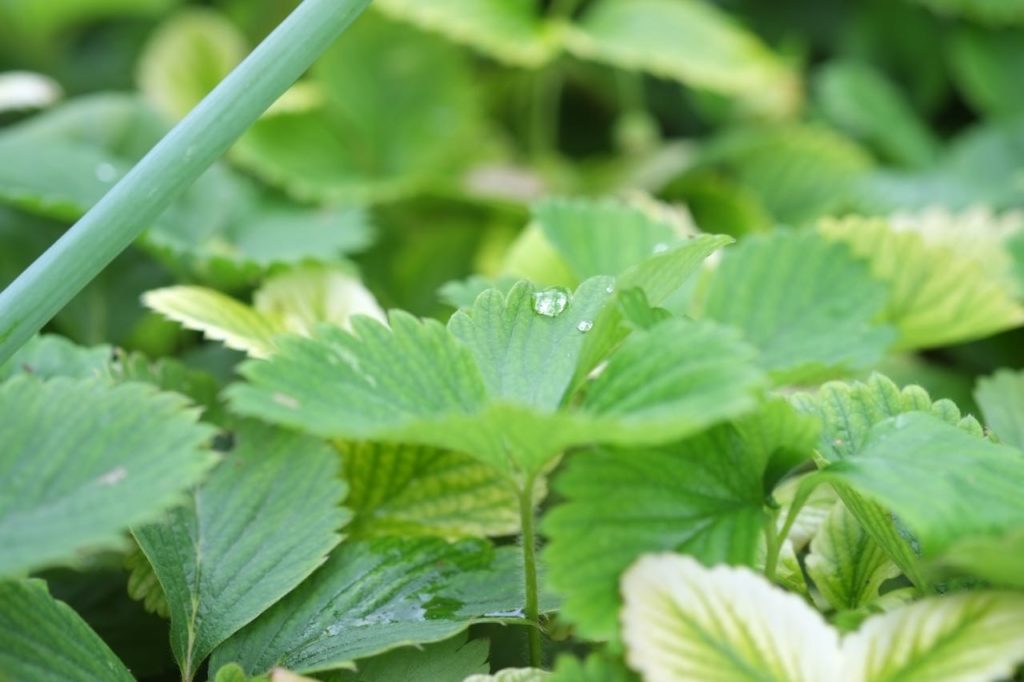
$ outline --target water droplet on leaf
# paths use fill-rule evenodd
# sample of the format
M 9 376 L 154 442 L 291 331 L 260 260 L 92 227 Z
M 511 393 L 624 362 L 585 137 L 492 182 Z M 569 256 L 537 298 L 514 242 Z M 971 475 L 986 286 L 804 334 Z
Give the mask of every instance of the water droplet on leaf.
M 577 326 L 577 330 L 582 333 L 586 333 L 590 331 L 593 327 L 593 322 L 589 320 L 581 320 Z
M 660 254 L 668 251 L 669 247 L 667 243 L 662 242 L 655 245 L 653 249 L 653 254 Z
M 110 183 L 114 181 L 118 175 L 117 170 L 112 164 L 103 162 L 96 166 L 95 173 L 96 178 L 101 182 L 106 183 Z
M 552 287 L 533 293 L 533 308 L 536 313 L 542 316 L 554 318 L 558 316 L 565 311 L 569 304 L 570 299 L 570 295 L 566 289 L 559 287 Z

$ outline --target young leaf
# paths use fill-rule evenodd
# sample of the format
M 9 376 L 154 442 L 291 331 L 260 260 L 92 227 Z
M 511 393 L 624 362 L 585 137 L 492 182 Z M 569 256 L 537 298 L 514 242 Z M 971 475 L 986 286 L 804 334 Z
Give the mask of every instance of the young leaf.
M 260 314 L 250 307 L 229 296 L 208 288 L 186 285 L 181 285 L 147 292 L 142 299 L 147 307 L 188 328 L 202 331 L 207 338 L 223 342 L 227 347 L 246 352 L 257 357 L 271 355 L 274 347 L 273 337 L 284 331 L 276 322 Z
M 752 564 L 765 520 L 763 474 L 776 445 L 766 446 L 767 440 L 756 438 L 747 440 L 759 415 L 752 415 L 736 425 L 723 425 L 676 444 L 648 450 L 595 450 L 572 459 L 554 487 L 567 501 L 548 512 L 541 528 L 551 541 L 544 553 L 552 586 L 565 596 L 562 612 L 586 636 L 603 639 L 615 636 L 619 602 L 618 579 L 627 566 L 644 552 L 675 550 L 690 553 L 705 561 Z M 587 530 L 597 525 L 602 529 L 599 541 Z
M 189 8 L 177 14 L 160 26 L 150 39 L 140 59 L 137 71 L 139 88 L 149 102 L 170 120 L 181 119 L 198 104 L 250 51 L 245 39 L 233 23 L 213 10 L 197 8 Z
M 978 382 L 975 391 L 975 398 L 981 410 L 987 425 L 1001 441 L 1019 449 L 1024 449 L 1024 373 L 1003 369 L 988 377 L 981 378 Z
M 415 0 L 379 0 L 375 7 L 397 20 L 409 21 L 424 29 L 439 33 L 450 39 L 467 45 L 485 54 L 510 65 L 534 68 L 540 67 L 554 56 L 557 46 L 545 34 L 537 13 L 537 8 L 533 0 L 435 0 L 429 3 L 422 3 Z
M 439 175 L 452 174 L 467 162 L 479 116 L 474 84 L 463 53 L 440 38 L 400 25 L 366 16 L 318 61 L 312 75 L 325 93 L 325 103 L 310 111 L 284 112 L 259 120 L 233 149 L 233 159 L 261 178 L 301 200 L 331 200 L 378 201 L 406 196 L 438 183 Z
M 1003 242 L 1007 236 L 1020 229 L 1020 223 L 1012 216 L 1001 219 L 984 210 L 957 214 L 941 211 L 933 211 L 909 216 L 895 216 L 891 220 L 851 218 L 823 222 L 820 229 L 827 238 L 845 243 L 856 254 L 869 262 L 873 275 L 890 286 L 883 318 L 899 330 L 899 347 L 905 349 L 940 346 L 980 338 L 1024 324 L 1024 310 L 1013 293 L 1009 254 Z
M 839 611 L 856 609 L 869 605 L 879 597 L 879 589 L 885 581 L 900 575 L 899 569 L 888 557 L 879 545 L 865 532 L 856 518 L 843 504 L 834 504 L 831 512 L 810 543 L 810 551 L 805 560 L 806 570 L 820 593 L 832 608 Z
M 742 99 L 749 108 L 770 116 L 787 116 L 799 108 L 799 83 L 797 75 L 753 35 L 736 24 L 729 15 L 713 6 L 691 0 L 600 0 L 586 13 L 580 23 L 567 31 L 567 47 L 577 56 L 610 64 L 616 67 L 648 71 L 660 77 L 673 79 L 698 88 Z
M 780 232 L 767 236 L 753 236 L 724 256 L 709 284 L 702 312 L 705 317 L 736 327 L 762 352 L 761 361 L 779 383 L 813 382 L 831 374 L 849 372 L 868 367 L 880 359 L 893 338 L 892 330 L 873 323 L 885 304 L 886 290 L 882 284 L 873 280 L 866 266 L 854 258 L 846 249 L 810 232 Z
M 214 652 L 211 666 L 214 670 L 229 661 L 239 662 L 248 673 L 260 673 L 278 664 L 305 673 L 348 667 L 354 659 L 373 656 L 401 646 L 439 641 L 453 636 L 490 614 L 510 613 L 524 604 L 516 549 L 494 550 L 488 543 L 474 539 L 452 544 L 433 538 L 382 538 L 369 541 L 347 541 L 334 551 L 329 561 L 303 584 Z
M 0 385 L 0 414 L 5 415 L 0 434 L 5 449 L 0 464 L 0 546 L 7 548 L 0 555 L 0 575 L 12 575 L 72 559 L 77 550 L 120 547 L 120 533 L 130 525 L 150 520 L 181 499 L 182 492 L 198 482 L 217 459 L 202 448 L 212 434 L 212 429 L 196 423 L 196 416 L 177 395 L 156 393 L 151 387 L 134 383 L 111 387 L 97 380 L 76 381 L 60 378 L 44 382 L 23 375 Z
M 100 638 L 71 608 L 51 596 L 44 582 L 40 580 L 0 580 L 0 674 L 5 679 L 38 682 L 93 682 L 100 680 L 115 682 L 134 682 L 134 678 L 117 657 Z
M 409 647 L 393 650 L 381 655 L 357 661 L 357 671 L 343 670 L 330 673 L 324 677 L 325 682 L 396 682 L 460 680 L 485 673 L 490 668 L 487 662 L 489 641 L 485 639 L 469 640 L 465 633 L 443 641 L 414 648 Z
M 351 488 L 346 503 L 356 514 L 348 529 L 349 535 L 359 538 L 393 535 L 413 536 L 428 535 L 452 540 L 468 537 L 511 535 L 520 531 L 519 502 L 513 487 L 492 468 L 467 455 L 433 448 L 407 445 L 392 445 L 365 442 L 343 444 L 342 450 L 345 478 Z M 542 491 L 535 499 L 543 499 Z
M 929 599 L 867 620 L 858 631 L 843 641 L 843 666 L 846 679 L 856 682 L 981 682 L 1009 678 L 1024 659 L 1024 596 L 1018 593 L 977 592 Z
M 237 433 L 235 447 L 206 481 L 192 492 L 188 504 L 172 511 L 164 522 L 133 528 L 133 533 L 154 570 L 166 596 L 171 616 L 171 645 L 185 679 L 191 679 L 204 659 L 214 648 L 294 588 L 324 561 L 327 553 L 341 539 L 336 530 L 348 520 L 348 512 L 337 507 L 346 490 L 337 476 L 336 454 L 317 440 L 255 424 L 244 425 Z
M 691 557 L 670 554 L 648 555 L 632 566 L 622 579 L 623 601 L 622 624 L 628 662 L 648 682 L 674 682 L 680 680 L 702 680 L 814 682 L 840 679 L 838 634 L 798 596 L 783 591 L 748 569 L 722 566 L 707 569 Z

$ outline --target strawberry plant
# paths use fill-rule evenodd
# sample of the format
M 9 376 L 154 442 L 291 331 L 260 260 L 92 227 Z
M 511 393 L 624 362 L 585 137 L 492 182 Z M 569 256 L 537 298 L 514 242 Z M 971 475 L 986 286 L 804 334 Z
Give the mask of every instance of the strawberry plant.
M 1024 328 L 1024 107 L 1015 78 L 1024 59 L 1024 6 L 1017 0 L 866 0 L 862 3 L 677 0 L 144 0 L 12 0 L 0 5 L 0 565 L 0 681 L 613 682 L 1004 682 L 1024 679 Z

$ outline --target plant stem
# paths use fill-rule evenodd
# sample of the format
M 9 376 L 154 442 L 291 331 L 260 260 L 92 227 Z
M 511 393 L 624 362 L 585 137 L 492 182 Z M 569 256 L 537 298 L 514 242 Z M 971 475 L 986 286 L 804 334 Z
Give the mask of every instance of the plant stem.
M 535 518 L 533 497 L 535 482 L 530 476 L 519 495 L 520 503 L 525 589 L 525 617 L 531 623 L 528 628 L 529 663 L 531 667 L 539 668 L 542 663 L 542 647 L 539 616 L 539 602 L 536 553 Z
M 132 169 L 115 187 L 0 295 L 0 364 L 5 361 L 39 330 L 161 214 L 165 208 L 217 160 L 268 107 L 282 95 L 368 6 L 372 0 L 305 0 L 261 45 Z

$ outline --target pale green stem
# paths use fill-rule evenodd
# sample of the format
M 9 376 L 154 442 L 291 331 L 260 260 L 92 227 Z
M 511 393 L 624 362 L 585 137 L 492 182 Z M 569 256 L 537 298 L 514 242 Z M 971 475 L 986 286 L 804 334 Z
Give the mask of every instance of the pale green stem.
M 535 483 L 531 477 L 519 494 L 520 505 L 525 591 L 525 617 L 531 623 L 527 628 L 529 652 L 529 666 L 539 668 L 542 663 L 542 645 L 540 628 L 539 597 L 536 551 L 535 514 L 533 495 Z
M 0 364 L 7 360 L 148 227 L 186 189 L 225 152 L 262 113 L 285 92 L 368 6 L 372 0 L 305 0 L 270 36 L 126 175 L 111 191 L 0 295 Z

